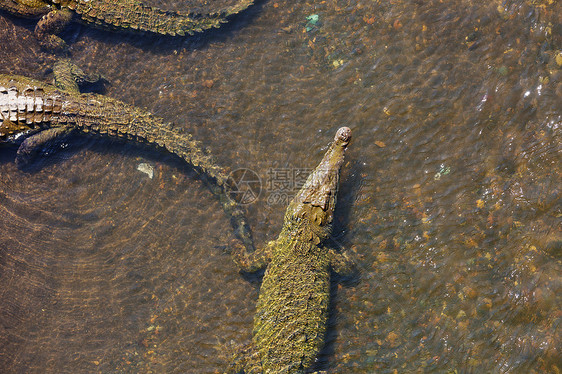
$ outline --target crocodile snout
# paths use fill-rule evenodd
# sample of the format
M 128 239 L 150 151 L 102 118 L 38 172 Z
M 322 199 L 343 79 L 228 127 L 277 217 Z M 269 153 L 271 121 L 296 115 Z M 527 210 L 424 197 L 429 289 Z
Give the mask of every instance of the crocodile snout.
M 351 139 L 352 133 L 351 129 L 348 127 L 342 127 L 337 130 L 334 140 L 334 141 L 343 143 L 342 146 L 347 146 L 347 145 Z

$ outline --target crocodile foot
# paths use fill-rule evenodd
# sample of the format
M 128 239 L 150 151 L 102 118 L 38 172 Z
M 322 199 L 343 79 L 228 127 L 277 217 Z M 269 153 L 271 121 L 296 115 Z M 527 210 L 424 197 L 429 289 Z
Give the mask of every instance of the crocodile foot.
M 40 43 L 43 48 L 54 53 L 65 53 L 69 49 L 65 41 L 55 34 L 60 33 L 71 21 L 73 17 L 73 12 L 68 9 L 55 9 L 42 17 L 37 24 L 34 32 Z
M 80 87 L 89 84 L 104 84 L 109 83 L 107 79 L 101 75 L 96 73 L 92 74 L 88 74 L 76 65 L 68 58 L 61 58 L 53 65 L 54 83 L 56 87 L 62 90 L 69 91 L 78 94 L 80 93 Z
M 75 129 L 68 127 L 58 127 L 44 130 L 25 139 L 18 149 L 16 159 L 16 165 L 20 168 L 24 168 L 28 166 L 40 155 L 47 155 L 53 153 L 62 146 L 64 142 L 73 131 Z

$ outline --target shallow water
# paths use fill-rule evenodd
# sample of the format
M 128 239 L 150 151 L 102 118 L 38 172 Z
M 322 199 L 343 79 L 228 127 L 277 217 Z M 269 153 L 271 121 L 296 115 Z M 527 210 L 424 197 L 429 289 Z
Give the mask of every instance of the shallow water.
M 250 168 L 261 180 L 260 196 L 245 207 L 258 247 L 278 235 L 287 200 L 301 176 L 317 164 L 337 128 L 344 124 L 354 130 L 342 177 L 334 241 L 355 256 L 360 272 L 357 282 L 334 282 L 330 332 L 318 368 L 335 373 L 482 373 L 559 373 L 562 368 L 561 186 L 562 60 L 562 6 L 559 1 L 376 1 L 284 2 L 262 1 L 220 29 L 192 38 L 122 35 L 73 24 L 64 32 L 73 60 L 85 70 L 103 74 L 109 82 L 106 95 L 144 108 L 194 133 L 228 169 Z M 7 373 L 127 372 L 220 373 L 227 366 L 229 352 L 249 341 L 260 279 L 242 277 L 224 250 L 234 234 L 217 201 L 188 167 L 160 152 L 121 142 L 80 137 L 23 171 L 14 165 L 15 148 L 0 149 L 0 368 Z M 32 34 L 34 22 L 0 14 L 0 71 L 48 80 L 54 57 L 40 49 Z M 194 5 L 180 1 L 154 1 L 149 4 L 174 9 Z M 153 167 L 153 179 L 136 168 L 143 162 Z

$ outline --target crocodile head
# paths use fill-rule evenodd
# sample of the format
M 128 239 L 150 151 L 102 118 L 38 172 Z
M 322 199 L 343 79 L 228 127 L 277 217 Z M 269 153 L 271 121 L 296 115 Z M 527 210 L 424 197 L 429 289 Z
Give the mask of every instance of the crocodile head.
M 292 236 L 297 235 L 302 239 L 306 239 L 318 244 L 326 239 L 331 233 L 333 215 L 336 204 L 339 181 L 340 169 L 343 163 L 345 151 L 351 139 L 351 130 L 347 127 L 343 127 L 338 130 L 332 143 L 320 163 L 310 175 L 301 189 L 288 206 L 285 216 L 285 225 Z

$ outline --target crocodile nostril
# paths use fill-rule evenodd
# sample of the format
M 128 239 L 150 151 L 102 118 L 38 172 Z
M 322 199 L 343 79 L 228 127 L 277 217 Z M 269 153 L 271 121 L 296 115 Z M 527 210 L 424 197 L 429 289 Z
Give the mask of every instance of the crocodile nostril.
M 347 127 L 340 127 L 337 132 L 334 140 L 336 141 L 339 140 L 345 142 L 349 142 L 351 138 L 351 133 L 352 135 L 351 129 Z

